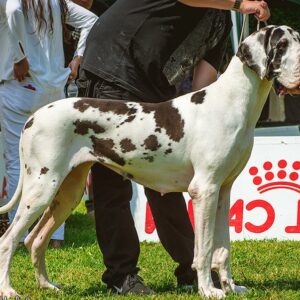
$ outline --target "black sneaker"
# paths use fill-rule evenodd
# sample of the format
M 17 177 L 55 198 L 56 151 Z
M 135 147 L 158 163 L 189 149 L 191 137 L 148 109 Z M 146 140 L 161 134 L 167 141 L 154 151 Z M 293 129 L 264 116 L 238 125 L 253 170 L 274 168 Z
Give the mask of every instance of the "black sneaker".
M 137 295 L 153 295 L 155 294 L 153 290 L 146 286 L 142 278 L 136 274 L 128 274 L 125 278 L 121 286 L 119 287 L 116 286 L 110 287 L 113 292 L 122 295 L 132 294 Z

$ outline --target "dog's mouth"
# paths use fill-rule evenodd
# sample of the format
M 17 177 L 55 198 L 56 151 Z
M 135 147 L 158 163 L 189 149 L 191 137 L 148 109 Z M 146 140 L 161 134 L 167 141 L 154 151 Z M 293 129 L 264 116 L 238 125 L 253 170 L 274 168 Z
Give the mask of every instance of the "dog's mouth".
M 295 88 L 288 88 L 286 87 L 282 84 L 276 79 L 274 81 L 274 87 L 277 95 L 279 96 L 283 96 L 287 94 L 295 95 L 296 94 L 300 94 L 300 83 L 299 85 L 294 87 Z

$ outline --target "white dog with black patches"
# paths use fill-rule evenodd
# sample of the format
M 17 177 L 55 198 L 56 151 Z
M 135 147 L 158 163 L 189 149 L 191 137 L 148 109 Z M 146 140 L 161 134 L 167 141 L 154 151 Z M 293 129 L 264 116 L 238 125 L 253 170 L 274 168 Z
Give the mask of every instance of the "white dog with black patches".
M 188 191 L 193 201 L 195 220 L 195 250 L 192 268 L 197 269 L 199 294 L 204 297 L 224 298 L 227 292 L 241 293 L 245 291 L 244 287 L 235 285 L 230 270 L 230 247 L 228 211 L 231 186 L 245 165 L 251 153 L 255 126 L 272 85 L 272 80 L 277 79 L 279 93 L 300 93 L 300 38 L 297 32 L 286 26 L 268 26 L 245 39 L 226 71 L 219 80 L 203 90 L 185 95 L 164 103 L 152 104 L 80 98 L 65 99 L 44 107 L 35 113 L 25 125 L 20 143 L 21 173 L 18 188 L 11 202 L 0 209 L 0 213 L 8 211 L 19 201 L 19 206 L 15 219 L 6 233 L 0 240 L 0 297 L 13 297 L 18 294 L 10 285 L 9 272 L 12 257 L 20 238 L 33 222 L 44 212 L 40 220 L 25 240 L 25 244 L 31 254 L 38 284 L 42 287 L 57 289 L 56 285 L 49 282 L 45 266 L 45 253 L 51 235 L 71 213 L 80 201 L 88 171 L 93 163 L 100 162 L 123 176 L 163 193 Z M 212 284 L 211 269 L 218 271 L 222 289 L 216 289 Z

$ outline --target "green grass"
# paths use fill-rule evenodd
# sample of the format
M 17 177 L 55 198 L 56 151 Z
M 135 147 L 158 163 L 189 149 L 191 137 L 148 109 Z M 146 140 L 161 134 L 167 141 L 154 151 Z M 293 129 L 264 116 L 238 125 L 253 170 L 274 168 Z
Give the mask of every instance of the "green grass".
M 81 204 L 74 214 L 68 220 L 66 230 L 66 238 L 64 246 L 60 249 L 49 249 L 46 257 L 50 279 L 63 284 L 62 291 L 58 293 L 51 291 L 38 289 L 35 282 L 34 274 L 29 255 L 24 247 L 18 249 L 13 261 L 11 276 L 13 286 L 22 296 L 24 300 L 26 296 L 30 299 L 115 299 L 106 289 L 100 278 L 104 268 L 101 255 L 96 242 L 94 225 L 92 219 L 85 214 L 85 207 Z M 243 296 L 230 295 L 227 299 L 268 299 L 277 300 L 300 299 L 300 243 L 288 241 L 281 242 L 273 241 L 245 241 L 232 243 L 232 269 L 236 282 L 249 287 L 248 293 Z M 160 244 L 148 243 L 142 243 L 139 262 L 140 274 L 145 280 L 157 293 L 156 299 L 199 299 L 197 293 L 186 293 L 176 289 L 176 281 L 173 273 L 175 265 Z M 119 297 L 119 299 L 147 299 L 147 297 Z

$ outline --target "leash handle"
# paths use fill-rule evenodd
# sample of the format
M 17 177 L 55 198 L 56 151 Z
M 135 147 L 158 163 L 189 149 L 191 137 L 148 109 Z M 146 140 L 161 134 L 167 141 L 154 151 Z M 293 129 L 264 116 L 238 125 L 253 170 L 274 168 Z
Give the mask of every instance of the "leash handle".
M 245 28 L 246 21 L 249 21 L 247 20 L 249 17 L 249 15 L 243 15 L 243 20 L 242 27 L 240 35 L 239 43 L 238 46 L 240 46 L 244 36 Z
M 260 30 L 260 23 L 261 23 L 258 19 L 257 26 L 257 31 Z M 266 21 L 263 22 L 266 27 L 268 25 Z

